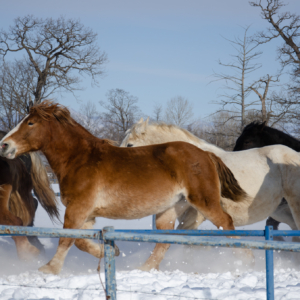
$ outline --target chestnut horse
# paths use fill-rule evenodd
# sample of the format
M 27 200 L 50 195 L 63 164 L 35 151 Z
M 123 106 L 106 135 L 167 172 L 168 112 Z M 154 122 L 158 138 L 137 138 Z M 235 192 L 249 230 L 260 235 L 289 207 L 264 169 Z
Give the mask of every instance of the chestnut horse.
M 97 216 L 115 219 L 137 219 L 150 215 L 157 214 L 157 226 L 161 229 L 172 229 L 172 224 L 158 221 L 164 215 L 176 215 L 186 205 L 186 201 L 219 228 L 230 230 L 234 229 L 231 217 L 224 212 L 220 204 L 221 195 L 234 203 L 247 196 L 240 187 L 231 172 L 217 156 L 187 143 L 178 142 L 137 148 L 122 148 L 113 146 L 107 141 L 95 137 L 70 117 L 70 113 L 66 108 L 48 101 L 44 101 L 40 104 L 32 107 L 28 115 L 10 132 L 0 141 L 1 155 L 12 159 L 26 152 L 41 150 L 48 160 L 58 179 L 60 186 L 62 203 L 66 206 L 64 222 L 64 228 L 83 229 L 91 229 Z M 58 274 L 61 270 L 66 255 L 73 243 L 80 249 L 98 257 L 103 257 L 103 247 L 87 239 L 60 238 L 57 251 L 52 260 L 38 270 L 47 273 Z M 159 253 L 153 253 L 148 260 L 148 268 L 156 266 L 156 257 Z
M 50 186 L 46 170 L 38 154 L 36 153 L 32 153 L 22 155 L 15 159 L 11 160 L 0 157 L 0 225 L 33 226 L 36 209 L 39 201 L 52 220 L 59 217 L 55 195 Z M 15 236 L 13 238 L 15 242 L 19 258 L 24 259 L 28 259 L 45 249 L 36 236 L 27 237 L 21 237 Z M 32 190 L 34 190 L 38 201 L 32 196 Z M 8 133 L 0 131 L 1 138 Z

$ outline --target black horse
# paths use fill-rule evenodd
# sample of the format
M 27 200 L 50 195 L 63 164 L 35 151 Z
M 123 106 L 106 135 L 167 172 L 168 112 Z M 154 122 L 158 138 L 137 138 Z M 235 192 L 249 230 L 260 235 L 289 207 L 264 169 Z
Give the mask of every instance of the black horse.
M 241 135 L 237 140 L 233 151 L 237 151 L 250 149 L 279 144 L 289 147 L 298 152 L 300 152 L 300 141 L 289 135 L 281 131 L 274 128 L 268 127 L 265 122 L 253 122 L 245 126 Z M 271 225 L 276 231 L 280 223 L 272 218 L 268 217 L 266 225 Z M 286 199 L 283 199 L 279 206 L 287 205 Z
M 261 147 L 278 144 L 284 145 L 289 147 L 298 152 L 300 152 L 300 141 L 289 135 L 277 129 L 266 126 L 265 122 L 259 123 L 261 122 L 253 122 L 245 126 L 241 135 L 237 140 L 233 151 L 247 150 L 252 148 Z

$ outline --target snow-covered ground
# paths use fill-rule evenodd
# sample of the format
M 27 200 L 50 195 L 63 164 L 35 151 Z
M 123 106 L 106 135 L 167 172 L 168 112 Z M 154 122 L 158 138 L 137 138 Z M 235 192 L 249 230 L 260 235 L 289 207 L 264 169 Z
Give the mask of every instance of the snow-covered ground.
M 128 300 L 202 299 L 266 299 L 265 270 L 264 252 L 258 250 L 254 252 L 256 259 L 255 266 L 250 266 L 236 257 L 231 249 L 206 247 L 173 245 L 167 253 L 160 267 L 161 271 L 143 272 L 136 269 L 148 258 L 155 244 L 128 242 L 116 242 L 122 254 L 116 259 L 117 277 L 117 299 Z M 55 252 L 58 240 L 46 238 L 41 240 L 46 249 L 45 255 L 32 262 L 20 262 L 17 257 L 15 247 L 11 238 L 0 237 L 0 299 L 6 300 L 23 299 L 41 299 L 45 300 L 56 299 L 106 299 L 96 270 L 99 263 L 97 259 L 72 247 L 68 254 L 60 276 L 46 275 L 37 271 L 38 267 L 48 262 Z M 295 253 L 275 252 L 275 299 L 300 299 L 300 255 Z M 151 216 L 145 219 L 132 221 L 99 219 L 95 227 L 101 228 L 112 224 L 117 229 L 151 229 Z M 39 227 L 62 227 L 61 224 L 52 224 L 44 211 L 40 207 L 34 224 Z M 255 225 L 245 227 L 245 229 L 262 229 L 265 223 L 261 222 Z M 207 222 L 200 227 L 204 229 L 211 229 L 215 228 Z M 104 283 L 104 268 L 102 260 L 101 265 L 101 277 Z M 65 209 L 61 207 L 62 217 Z M 283 230 L 288 228 L 281 225 Z
M 142 272 L 136 269 L 145 259 L 149 255 L 153 245 L 132 243 L 117 243 L 122 253 L 116 260 L 117 272 L 117 300 L 148 300 L 153 299 L 164 300 L 179 299 L 183 300 L 194 299 L 220 299 L 224 300 L 239 299 L 266 299 L 265 264 L 263 251 L 256 251 L 256 264 L 252 269 L 233 256 L 230 249 L 220 248 L 209 248 L 176 246 L 172 247 L 161 265 L 161 271 Z M 66 299 L 105 299 L 104 292 L 97 272 L 98 260 L 73 248 L 68 255 L 62 272 L 59 276 L 47 275 L 38 272 L 37 268 L 46 262 L 54 253 L 57 241 L 43 240 L 47 246 L 46 257 L 30 263 L 19 262 L 16 257 L 13 243 L 8 239 L 0 241 L 1 250 L 0 255 L 0 300 L 25 299 L 41 299 L 46 300 L 55 299 L 59 300 Z M 296 268 L 298 259 L 294 254 L 280 252 L 275 254 L 275 299 L 300 299 L 300 270 Z M 102 260 L 101 265 L 101 278 L 104 283 L 104 269 Z
M 266 299 L 265 282 L 265 277 L 263 272 L 248 272 L 243 274 L 226 272 L 222 273 L 196 274 L 191 273 L 187 274 L 181 271 L 167 272 L 163 272 L 153 271 L 149 273 L 136 270 L 117 272 L 117 299 L 120 300 L 164 300 L 179 299 L 183 300 L 194 299 L 220 299 L 224 300 L 241 299 Z M 81 275 L 55 276 L 48 276 L 42 275 L 36 272 L 27 272 L 19 275 L 9 276 L 5 278 L 0 278 L 0 296 L 2 300 L 17 299 L 78 299 L 82 300 L 95 299 L 105 299 L 104 292 L 100 284 L 98 275 Z M 300 291 L 299 281 L 300 277 L 300 272 L 286 271 L 282 270 L 275 273 L 275 299 L 299 299 Z M 102 279 L 104 280 L 103 274 L 101 274 Z

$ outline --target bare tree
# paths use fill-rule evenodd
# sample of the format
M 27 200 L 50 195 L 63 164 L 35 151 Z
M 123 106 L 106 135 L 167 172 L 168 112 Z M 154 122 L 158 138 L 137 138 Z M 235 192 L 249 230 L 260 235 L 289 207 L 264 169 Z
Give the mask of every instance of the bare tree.
M 261 67 L 261 63 L 256 63 L 255 60 L 263 53 L 260 51 L 256 51 L 258 44 L 252 41 L 252 40 L 248 35 L 249 26 L 244 29 L 244 35 L 242 39 L 238 37 L 233 40 L 228 40 L 232 45 L 236 51 L 236 55 L 232 55 L 233 61 L 226 63 L 219 61 L 219 65 L 228 69 L 230 69 L 230 73 L 214 73 L 213 75 L 216 79 L 212 81 L 221 81 L 225 82 L 224 90 L 229 90 L 229 93 L 225 93 L 220 95 L 221 100 L 214 103 L 222 105 L 222 109 L 216 112 L 227 111 L 230 120 L 232 119 L 239 120 L 239 127 L 242 129 L 246 124 L 246 111 L 251 107 L 258 104 L 259 100 L 252 100 L 247 102 L 246 100 L 252 91 L 253 83 L 247 83 L 247 76 Z
M 193 113 L 193 105 L 185 98 L 181 96 L 178 96 L 171 99 L 167 102 L 167 105 L 165 111 L 165 121 L 168 123 L 174 124 L 180 127 L 184 125 L 188 125 L 188 123 L 192 121 Z
M 289 121 L 291 117 L 291 110 L 294 105 L 291 101 L 285 101 L 288 94 L 286 91 L 285 94 L 283 88 L 279 91 L 274 91 L 270 92 L 271 87 L 280 87 L 279 80 L 280 75 L 272 76 L 268 74 L 253 82 L 250 88 L 259 98 L 261 107 L 260 114 L 256 112 L 258 122 L 259 121 L 265 122 L 272 128 L 275 124 L 279 124 L 283 121 Z
M 209 122 L 205 121 L 199 119 L 188 126 L 188 130 L 198 137 L 227 151 L 232 151 L 236 140 L 239 134 L 239 121 L 231 117 L 228 112 L 218 112 L 209 118 Z
M 104 131 L 100 115 L 94 102 L 89 101 L 86 103 L 81 105 L 80 107 L 80 111 L 79 113 L 75 112 L 72 112 L 72 115 L 76 121 L 89 131 L 91 133 L 95 136 L 100 137 L 102 137 Z
M 125 133 L 137 120 L 141 113 L 141 112 L 136 103 L 138 102 L 138 98 L 121 89 L 111 89 L 107 94 L 107 101 L 100 101 L 101 106 L 107 110 L 103 113 L 101 117 L 106 133 L 105 132 L 106 137 L 117 141 L 121 141 L 124 137 Z
M 273 77 L 268 74 L 263 78 L 258 79 L 260 80 L 254 82 L 250 87 L 250 89 L 256 93 L 259 98 L 261 102 L 261 120 L 264 122 L 268 123 L 269 120 L 271 116 L 271 111 L 269 110 L 268 112 L 267 107 L 267 97 L 271 82 L 278 82 L 280 78 L 273 79 Z M 260 89 L 264 89 L 263 90 L 261 94 Z
M 234 113 L 230 113 L 225 111 L 220 111 L 209 117 L 209 121 L 200 120 L 194 121 L 189 127 L 188 125 L 188 130 L 198 137 L 227 151 L 232 151 L 236 141 L 240 134 L 239 120 L 235 118 Z M 248 110 L 246 113 L 246 124 L 259 120 L 260 116 L 260 112 L 257 110 Z M 281 125 L 279 127 L 283 130 L 282 123 L 278 123 L 275 125 Z
M 2 130 L 8 131 L 14 128 L 19 122 L 27 113 L 27 107 L 30 101 L 32 89 L 34 85 L 35 81 L 35 72 L 31 67 L 26 60 L 17 60 L 12 63 L 0 62 L 0 126 Z
M 289 103 L 283 104 L 282 102 L 278 106 L 278 98 L 272 88 L 280 86 L 279 81 L 281 74 L 262 76 L 255 80 L 249 78 L 249 74 L 259 69 L 262 65 L 254 61 L 263 53 L 255 49 L 261 44 L 247 35 L 249 29 L 249 25 L 245 30 L 243 39 L 237 38 L 234 40 L 229 40 L 234 47 L 237 53 L 234 57 L 234 61 L 226 64 L 219 61 L 220 65 L 232 71 L 229 73 L 214 73 L 215 81 L 220 80 L 225 82 L 224 89 L 229 90 L 229 93 L 220 94 L 221 100 L 214 102 L 222 105 L 222 109 L 218 110 L 218 113 L 227 111 L 229 119 L 223 124 L 232 119 L 238 120 L 239 126 L 240 132 L 247 123 L 250 115 L 256 115 L 258 121 L 265 121 L 270 125 L 275 124 L 285 118 L 287 118 L 288 110 L 291 106 Z M 257 97 L 252 97 L 253 91 Z
M 155 103 L 157 104 L 154 105 L 153 114 L 153 119 L 157 122 L 163 121 L 162 120 L 163 112 L 163 108 L 162 104 Z
M 92 76 L 93 83 L 97 84 L 97 77 L 103 73 L 102 65 L 106 62 L 106 54 L 102 52 L 96 44 L 96 39 L 97 35 L 90 29 L 85 27 L 78 21 L 70 19 L 66 20 L 62 17 L 55 19 L 50 18 L 44 19 L 37 18 L 31 15 L 23 17 L 18 17 L 8 31 L 0 30 L 0 55 L 4 60 L 8 54 L 18 52 L 23 53 L 36 73 L 36 81 L 34 90 L 32 91 L 34 98 L 34 103 L 38 103 L 43 99 L 48 97 L 57 90 L 64 91 L 72 91 L 80 89 L 79 83 L 82 81 L 76 74 Z
M 282 8 L 287 5 L 284 1 L 276 0 L 260 0 L 258 1 L 250 1 L 251 6 L 260 8 L 262 18 L 266 20 L 270 25 L 267 30 L 258 32 L 255 37 L 256 42 L 261 43 L 259 44 L 267 43 L 274 39 L 281 38 L 283 42 L 277 49 L 278 57 L 282 67 L 282 71 L 285 67 L 290 67 L 289 73 L 291 76 L 291 81 L 287 84 L 287 88 L 284 93 L 282 92 L 274 96 L 275 101 L 277 101 L 277 106 L 284 106 L 286 111 L 286 115 L 289 121 L 300 123 L 300 115 L 298 107 L 300 103 L 300 45 L 299 41 L 300 33 L 300 16 L 294 13 L 286 12 L 281 12 Z
M 276 0 L 268 0 L 264 1 L 261 0 L 257 1 L 250 1 L 250 5 L 254 7 L 259 7 L 261 10 L 261 15 L 263 19 L 267 20 L 270 25 L 270 27 L 265 31 L 258 32 L 256 36 L 256 41 L 259 43 L 266 43 L 278 37 L 282 38 L 284 42 L 281 46 L 278 47 L 278 57 L 283 67 L 290 65 L 292 66 L 294 71 L 294 75 L 299 75 L 300 59 L 300 47 L 299 43 L 300 31 L 300 16 L 289 12 L 280 13 L 281 8 L 287 5 L 284 1 Z

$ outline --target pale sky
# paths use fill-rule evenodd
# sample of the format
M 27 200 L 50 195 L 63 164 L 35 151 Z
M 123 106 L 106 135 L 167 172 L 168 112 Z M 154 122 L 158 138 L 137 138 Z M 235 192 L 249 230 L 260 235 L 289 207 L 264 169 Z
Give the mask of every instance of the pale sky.
M 53 0 L 48 2 L 37 0 L 15 1 L 1 1 L 0 28 L 7 29 L 13 22 L 16 17 L 31 14 L 42 18 L 63 16 L 78 19 L 85 25 L 98 34 L 98 45 L 107 53 L 108 61 L 105 66 L 105 76 L 99 80 L 100 87 L 91 87 L 91 80 L 87 77 L 83 83 L 85 90 L 75 94 L 83 101 L 89 101 L 96 102 L 100 111 L 99 100 L 105 100 L 107 91 L 116 88 L 123 89 L 139 99 L 138 105 L 145 115 L 152 115 L 154 104 L 159 103 L 164 104 L 173 97 L 180 96 L 186 97 L 194 106 L 194 118 L 206 117 L 220 107 L 210 103 L 222 92 L 220 83 L 211 83 L 213 71 L 220 72 L 224 71 L 218 64 L 219 58 L 224 62 L 229 62 L 234 51 L 230 43 L 223 38 L 232 39 L 243 36 L 243 27 L 251 25 L 250 34 L 268 27 L 267 21 L 261 19 L 259 9 L 251 7 L 246 0 L 212 0 L 208 1 L 196 0 L 158 0 L 147 1 L 122 0 L 111 1 L 97 0 L 75 1 L 65 0 L 61 1 Z M 275 60 L 278 41 L 266 45 L 261 48 L 264 53 L 258 62 L 263 63 L 263 67 L 254 74 L 258 76 L 275 73 L 279 68 L 279 64 Z M 55 95 L 57 101 L 78 111 L 80 106 L 71 93 L 63 93 L 63 97 Z M 300 14 L 300 1 L 291 0 L 285 9 Z

